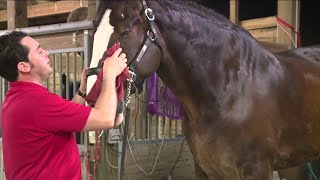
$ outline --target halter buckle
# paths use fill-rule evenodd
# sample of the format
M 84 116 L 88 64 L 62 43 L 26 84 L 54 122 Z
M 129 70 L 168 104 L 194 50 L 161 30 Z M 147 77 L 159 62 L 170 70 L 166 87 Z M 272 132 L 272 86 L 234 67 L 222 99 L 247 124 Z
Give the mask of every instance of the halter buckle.
M 133 81 L 136 77 L 136 75 L 133 71 L 129 70 L 130 78 L 126 79 L 131 83 L 135 81 Z
M 152 40 L 150 41 L 155 41 L 157 37 L 156 37 L 155 33 L 152 32 L 152 31 L 148 31 L 147 33 L 148 37 Z M 150 32 L 153 34 L 153 38 L 152 35 L 150 33 Z

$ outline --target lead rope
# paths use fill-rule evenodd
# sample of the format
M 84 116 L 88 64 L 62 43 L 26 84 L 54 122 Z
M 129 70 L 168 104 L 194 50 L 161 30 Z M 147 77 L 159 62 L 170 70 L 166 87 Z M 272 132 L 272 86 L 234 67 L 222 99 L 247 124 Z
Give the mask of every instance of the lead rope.
M 133 73 L 131 73 L 131 77 L 128 79 L 127 80 L 127 87 L 125 101 L 125 107 L 126 111 L 125 116 L 125 124 L 123 140 L 121 156 L 120 176 L 120 180 L 123 180 L 124 178 L 124 167 L 126 152 L 127 148 L 126 147 L 128 143 L 129 124 L 130 120 L 130 116 L 131 106 L 130 107 L 131 98 L 130 94 L 133 81 Z
M 134 82 L 132 78 L 131 78 L 127 79 L 128 84 L 127 82 L 127 85 L 126 93 L 125 102 L 125 107 L 127 108 L 131 101 L 131 96 L 130 96 L 132 85 L 133 81 Z

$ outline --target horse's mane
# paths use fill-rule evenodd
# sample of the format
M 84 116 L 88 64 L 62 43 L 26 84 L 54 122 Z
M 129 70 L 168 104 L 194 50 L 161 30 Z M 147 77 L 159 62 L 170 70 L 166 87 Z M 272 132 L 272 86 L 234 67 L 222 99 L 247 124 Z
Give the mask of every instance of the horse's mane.
M 172 11 L 168 11 L 168 13 L 173 13 L 178 12 L 186 15 L 191 13 L 198 16 L 203 18 L 206 19 L 210 17 L 215 20 L 214 21 L 218 23 L 231 24 L 231 23 L 227 18 L 211 9 L 208 8 L 201 5 L 195 0 L 192 1 L 188 0 L 170 0 L 166 1 L 162 0 L 157 0 L 157 3 L 163 8 L 167 8 L 169 4 Z M 111 5 L 114 0 L 100 0 L 99 3 L 99 7 L 98 5 L 95 21 L 95 25 L 94 32 L 101 21 L 106 9 L 110 8 Z M 156 0 L 152 0 L 152 1 L 156 1 Z
M 226 28 L 235 30 L 236 29 L 240 31 L 239 35 L 243 36 L 246 39 L 250 39 L 256 41 L 249 32 L 248 32 L 242 28 L 237 25 L 233 24 L 230 20 L 221 14 L 217 12 L 214 9 L 208 8 L 194 1 L 186 0 L 166 0 L 168 1 L 160 0 L 152 0 L 151 2 L 155 3 L 163 9 L 168 9 L 165 14 L 172 17 L 177 16 L 178 13 L 180 17 L 188 17 L 185 19 L 189 19 L 190 23 L 188 23 L 192 26 L 193 25 L 197 25 L 202 27 L 206 27 L 206 26 L 210 27 L 210 28 L 214 26 L 216 28 Z M 170 7 L 169 11 L 168 7 Z M 204 23 L 201 22 L 206 22 Z
M 165 1 L 157 0 L 158 3 L 164 8 L 170 4 L 170 9 L 173 11 L 168 11 L 168 13 L 171 13 L 178 12 L 182 15 L 190 15 L 190 13 L 202 18 L 206 19 L 210 18 L 210 20 L 214 19 L 213 20 L 218 23 L 231 23 L 227 18 L 222 15 L 218 13 L 213 9 L 208 8 L 194 1 L 181 1 L 173 0 Z
M 96 32 L 97 28 L 99 25 L 102 19 L 104 14 L 105 14 L 105 12 L 108 8 L 112 8 L 110 7 L 113 1 L 118 1 L 116 0 L 100 0 L 98 6 L 96 16 L 94 23 L 93 34 Z M 121 0 L 119 1 L 124 1 L 122 0 Z
M 189 42 L 194 40 L 194 46 L 201 44 L 210 46 L 210 45 L 218 43 L 216 37 L 218 33 L 220 37 L 218 39 L 222 42 L 233 41 L 237 38 L 242 40 L 237 42 L 242 42 L 246 48 L 242 48 L 243 51 L 247 51 L 250 49 L 257 52 L 261 52 L 260 54 L 254 53 L 258 56 L 268 57 L 274 59 L 275 57 L 261 46 L 252 36 L 249 32 L 234 24 L 228 19 L 214 10 L 203 6 L 194 1 L 186 0 L 146 0 L 149 7 L 151 7 L 156 15 L 156 22 L 158 21 L 157 25 L 162 26 L 163 29 L 171 28 L 181 34 L 185 34 L 185 36 Z M 113 2 L 120 1 L 118 0 L 101 0 L 98 7 L 94 31 L 101 21 L 106 9 L 111 8 Z M 200 48 L 211 48 L 204 46 Z M 189 43 L 190 46 L 193 46 L 193 43 Z M 190 47 L 190 49 L 195 49 L 195 47 Z M 128 2 L 133 0 L 127 0 Z M 141 0 L 137 0 L 138 3 Z M 161 23 L 159 22 L 161 18 Z

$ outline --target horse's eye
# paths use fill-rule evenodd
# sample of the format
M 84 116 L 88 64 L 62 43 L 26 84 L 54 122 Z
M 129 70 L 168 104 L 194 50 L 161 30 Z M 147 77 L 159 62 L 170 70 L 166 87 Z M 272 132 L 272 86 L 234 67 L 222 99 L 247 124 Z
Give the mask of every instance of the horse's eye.
M 130 31 L 127 31 L 123 32 L 120 36 L 120 38 L 127 37 L 129 35 Z

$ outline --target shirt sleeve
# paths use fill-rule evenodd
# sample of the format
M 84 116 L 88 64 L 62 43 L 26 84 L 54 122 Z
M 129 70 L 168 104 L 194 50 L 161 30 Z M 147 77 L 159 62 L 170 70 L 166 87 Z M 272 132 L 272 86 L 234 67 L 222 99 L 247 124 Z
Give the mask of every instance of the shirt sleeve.
M 47 92 L 49 93 L 44 93 L 40 95 L 37 103 L 37 108 L 35 116 L 36 116 L 34 123 L 40 128 L 48 131 L 59 132 L 81 132 L 83 129 L 86 123 L 91 110 L 91 107 L 86 106 L 72 102 L 73 101 L 66 100 L 54 94 Z

